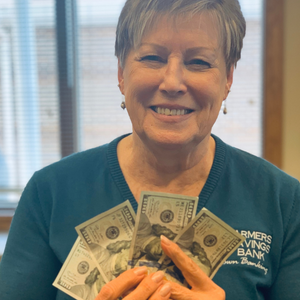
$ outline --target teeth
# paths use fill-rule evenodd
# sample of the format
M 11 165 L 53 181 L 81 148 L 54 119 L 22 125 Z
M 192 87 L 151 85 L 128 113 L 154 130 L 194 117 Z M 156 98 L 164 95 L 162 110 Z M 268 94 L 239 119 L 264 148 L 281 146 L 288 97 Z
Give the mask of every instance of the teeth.
M 154 107 L 154 110 L 159 114 L 167 115 L 167 116 L 184 115 L 188 113 L 188 110 L 184 109 L 180 110 L 181 109 L 173 109 L 157 107 Z

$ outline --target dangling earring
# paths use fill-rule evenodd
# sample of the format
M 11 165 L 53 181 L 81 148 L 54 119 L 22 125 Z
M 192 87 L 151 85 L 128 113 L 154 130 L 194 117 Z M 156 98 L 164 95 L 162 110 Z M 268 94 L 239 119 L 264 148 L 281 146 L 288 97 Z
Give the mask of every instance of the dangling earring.
M 122 105 L 120 105 L 123 110 L 126 108 L 125 99 L 124 95 L 122 95 L 123 102 L 122 100 L 121 104 Z M 120 84 L 117 85 L 120 90 Z
M 227 100 L 226 97 L 224 101 L 223 114 L 227 114 L 228 110 L 227 112 L 226 102 Z M 231 91 L 229 88 L 228 92 L 227 97 Z
M 224 115 L 227 114 L 226 100 L 225 98 L 224 102 L 223 113 Z
M 122 106 L 120 107 L 124 110 L 126 107 L 125 101 L 122 101 L 120 106 Z
M 124 95 L 122 95 L 121 109 L 122 108 L 124 110 L 126 108 L 125 99 Z

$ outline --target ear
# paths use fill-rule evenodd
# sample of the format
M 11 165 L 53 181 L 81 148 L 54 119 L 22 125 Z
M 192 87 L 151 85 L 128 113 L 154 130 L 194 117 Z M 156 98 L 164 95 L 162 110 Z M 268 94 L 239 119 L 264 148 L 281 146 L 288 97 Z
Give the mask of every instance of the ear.
M 227 82 L 225 88 L 223 100 L 225 100 L 227 97 L 230 91 L 232 83 L 233 83 L 233 79 L 234 65 L 232 65 L 230 69 L 227 73 Z
M 123 68 L 122 69 L 119 59 L 118 62 L 118 79 L 119 85 L 118 85 L 120 90 L 123 95 L 124 95 L 124 83 Z

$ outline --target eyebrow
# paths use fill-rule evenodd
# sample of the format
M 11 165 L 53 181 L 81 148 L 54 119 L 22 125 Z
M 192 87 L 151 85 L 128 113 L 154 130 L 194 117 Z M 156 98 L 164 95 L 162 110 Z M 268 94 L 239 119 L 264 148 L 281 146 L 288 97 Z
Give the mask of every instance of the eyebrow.
M 200 53 L 198 52 L 209 51 L 214 53 L 212 54 L 216 54 L 217 50 L 217 48 L 209 47 L 192 47 L 194 48 L 190 48 L 185 51 L 186 54 L 189 55 L 194 55 Z
M 193 55 L 203 51 L 211 51 L 215 54 L 217 52 L 217 48 L 213 48 L 202 46 L 204 47 L 194 47 L 190 48 L 185 51 L 185 54 L 189 55 Z M 151 43 L 141 43 L 140 46 L 151 46 L 157 48 L 161 51 L 163 51 L 167 52 L 168 50 L 168 48 L 160 45 L 159 44 Z
M 140 47 L 145 46 L 151 46 L 157 48 L 162 51 L 167 51 L 169 50 L 165 47 L 154 43 L 142 43 L 141 42 Z

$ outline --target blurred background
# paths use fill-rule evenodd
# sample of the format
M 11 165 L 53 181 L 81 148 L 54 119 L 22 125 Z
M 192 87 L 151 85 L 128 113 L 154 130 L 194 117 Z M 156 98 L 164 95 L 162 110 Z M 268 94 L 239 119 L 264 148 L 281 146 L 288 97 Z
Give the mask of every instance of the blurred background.
M 122 98 L 117 86 L 117 60 L 114 55 L 115 28 L 124 0 L 0 0 L 0 255 L 3 250 L 11 218 L 24 186 L 35 171 L 62 158 L 67 155 L 106 143 L 118 136 L 132 131 L 127 113 L 120 108 Z M 242 56 L 234 75 L 234 83 L 227 101 L 228 115 L 223 115 L 222 110 L 212 132 L 229 144 L 269 160 L 296 178 L 300 179 L 300 104 L 298 88 L 300 81 L 300 21 L 297 14 L 300 10 L 300 0 L 285 0 L 283 4 L 283 46 L 282 61 L 278 62 L 282 68 L 280 76 L 282 91 L 280 107 L 274 102 L 280 118 L 273 118 L 270 127 L 281 128 L 269 136 L 266 128 L 272 109 L 272 99 L 267 101 L 270 108 L 266 109 L 265 63 L 268 58 L 265 51 L 267 37 L 264 29 L 267 14 L 265 1 L 271 2 L 276 5 L 277 0 L 240 0 L 241 7 L 247 22 L 247 29 Z M 280 158 L 273 161 L 265 150 L 267 146 Z

